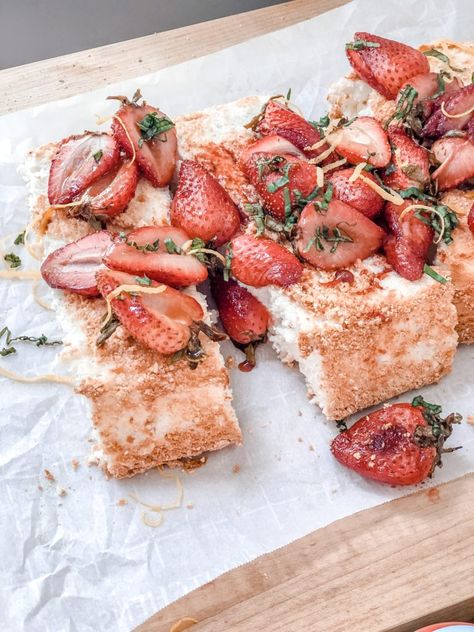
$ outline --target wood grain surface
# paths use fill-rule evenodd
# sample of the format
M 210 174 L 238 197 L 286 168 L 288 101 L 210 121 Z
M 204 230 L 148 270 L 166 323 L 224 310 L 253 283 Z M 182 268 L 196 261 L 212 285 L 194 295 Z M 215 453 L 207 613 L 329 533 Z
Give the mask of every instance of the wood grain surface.
M 187 616 L 200 622 L 192 627 L 192 632 L 301 632 L 412 632 L 420 625 L 449 619 L 474 620 L 474 474 L 435 489 L 418 493 L 343 519 L 220 577 L 169 606 L 138 628 L 137 632 L 170 632 L 174 623 Z M 348 0 L 294 0 L 288 3 L 192 26 L 2 71 L 0 77 L 3 98 L 0 102 L 0 114 L 59 99 L 120 80 L 148 73 L 231 45 L 314 16 L 346 3 Z

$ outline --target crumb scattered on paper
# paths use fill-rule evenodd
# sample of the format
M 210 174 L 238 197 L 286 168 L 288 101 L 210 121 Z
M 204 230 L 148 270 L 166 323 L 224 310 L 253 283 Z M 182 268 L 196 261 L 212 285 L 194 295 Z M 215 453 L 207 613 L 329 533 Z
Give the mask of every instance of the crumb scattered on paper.
M 309 446 L 309 450 L 313 452 L 315 451 L 315 449 L 313 445 L 311 443 Z
M 128 504 L 128 500 L 124 498 L 118 499 L 117 506 L 124 506 Z
M 80 464 L 79 460 L 77 458 L 73 458 L 71 461 L 71 465 L 73 470 L 75 471 L 79 468 Z
M 58 485 L 56 489 L 58 496 L 63 497 L 67 495 L 67 492 L 65 488 L 61 486 Z
M 194 504 L 192 503 L 188 503 L 186 506 L 187 509 L 192 509 L 194 508 Z
M 44 470 L 44 475 L 47 480 L 51 482 L 55 482 L 55 478 L 53 474 L 47 469 Z
M 235 365 L 235 359 L 231 356 L 227 356 L 225 360 L 225 367 L 229 369 L 234 367 Z
M 474 425 L 474 415 L 468 415 L 466 419 L 467 423 L 471 425 Z
M 241 468 L 240 464 L 235 464 L 232 469 L 232 472 L 235 474 L 239 473 L 241 469 Z

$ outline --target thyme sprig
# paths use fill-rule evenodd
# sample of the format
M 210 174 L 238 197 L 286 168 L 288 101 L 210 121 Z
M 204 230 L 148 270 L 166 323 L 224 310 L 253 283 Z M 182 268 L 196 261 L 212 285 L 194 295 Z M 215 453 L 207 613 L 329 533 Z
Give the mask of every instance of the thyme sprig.
M 62 345 L 62 341 L 49 341 L 46 335 L 42 334 L 39 337 L 22 335 L 14 337 L 10 329 L 6 326 L 0 330 L 0 340 L 5 336 L 4 342 L 7 345 L 0 350 L 0 356 L 5 356 L 16 353 L 16 349 L 12 343 L 17 342 L 23 342 L 34 343 L 37 347 Z
M 335 253 L 341 243 L 353 243 L 352 237 L 339 227 L 344 222 L 340 222 L 335 226 L 332 229 L 326 225 L 319 226 L 316 228 L 314 236 L 309 240 L 303 252 L 307 252 L 314 246 L 319 251 L 324 251 L 326 247 L 325 244 L 332 244 L 330 250 L 331 254 Z

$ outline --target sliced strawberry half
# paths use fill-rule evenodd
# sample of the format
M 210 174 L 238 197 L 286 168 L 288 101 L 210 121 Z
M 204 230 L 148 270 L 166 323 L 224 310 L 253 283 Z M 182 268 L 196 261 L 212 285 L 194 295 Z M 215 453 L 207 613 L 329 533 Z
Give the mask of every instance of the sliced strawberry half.
M 339 200 L 332 200 L 325 212 L 312 202 L 305 207 L 298 221 L 296 246 L 301 257 L 316 267 L 326 270 L 333 270 L 347 267 L 359 259 L 364 259 L 378 250 L 381 246 L 385 234 L 383 230 L 359 211 Z
M 422 133 L 425 138 L 438 138 L 452 130 L 463 130 L 474 116 L 472 109 L 474 106 L 474 84 L 470 84 L 452 93 L 441 95 L 440 107 L 443 102 L 445 111 L 452 116 L 456 116 L 456 118 L 447 117 L 440 108 L 435 111 L 427 121 L 423 128 Z M 464 113 L 464 116 L 459 116 Z
M 397 190 L 401 190 L 412 187 L 423 188 L 430 178 L 429 169 L 429 156 L 428 151 L 417 143 L 404 132 L 401 127 L 391 126 L 388 131 L 388 135 L 392 150 L 391 170 L 383 176 L 383 182 L 387 186 Z
M 269 285 L 284 287 L 294 284 L 299 280 L 303 272 L 303 267 L 299 260 L 286 248 L 268 238 L 257 238 L 249 234 L 243 234 L 234 238 L 231 242 L 231 271 L 235 278 L 242 283 L 255 287 L 261 287 Z
M 41 269 L 42 278 L 51 287 L 91 297 L 100 295 L 96 281 L 96 272 L 103 266 L 102 259 L 105 253 L 112 243 L 112 235 L 107 231 L 99 231 L 64 246 L 49 254 L 42 264 Z
M 233 280 L 224 281 L 221 277 L 215 277 L 212 282 L 212 291 L 224 329 L 232 340 L 236 343 L 246 345 L 263 339 L 267 331 L 270 321 L 270 315 L 264 306 L 246 289 Z
M 383 245 L 385 254 L 388 262 L 400 276 L 412 281 L 422 278 L 425 261 L 424 257 L 419 256 L 411 249 L 406 241 L 391 234 L 386 237 Z
M 242 169 L 245 175 L 255 187 L 267 211 L 278 220 L 283 222 L 291 208 L 296 205 L 298 198 L 306 198 L 317 188 L 317 171 L 315 165 L 288 154 L 279 154 L 275 155 L 264 153 L 252 153 L 246 162 L 242 164 Z
M 193 322 L 200 321 L 204 315 L 200 304 L 192 297 L 167 286 L 164 291 L 158 294 L 140 293 L 138 290 L 132 294 L 125 291 L 120 294 L 120 298 L 112 299 L 111 304 L 114 312 L 121 323 L 132 336 L 146 347 L 163 354 L 170 355 L 186 347 L 191 335 L 190 328 Z M 97 285 L 104 298 L 121 285 L 137 285 L 136 279 L 132 276 L 122 272 L 104 269 L 97 272 Z M 159 286 L 157 282 L 152 282 L 147 288 Z
M 127 160 L 119 164 L 113 169 L 93 183 L 85 192 L 86 200 L 85 205 L 91 212 L 94 216 L 104 216 L 109 218 L 117 216 L 125 210 L 135 193 L 138 180 L 138 169 L 135 162 Z
M 193 237 L 198 237 L 207 242 L 212 241 L 216 246 L 220 246 L 231 238 L 238 230 L 240 226 L 240 217 L 238 209 L 228 194 L 215 178 L 198 162 L 190 160 L 184 160 L 181 164 L 177 189 L 173 199 L 170 214 L 171 224 L 181 228 Z
M 384 202 L 383 198 L 367 184 L 363 180 L 358 179 L 353 182 L 348 181 L 354 172 L 354 167 L 337 171 L 329 175 L 326 179 L 333 184 L 333 198 L 338 199 L 348 204 L 367 217 L 371 218 L 380 212 L 383 206 Z M 365 177 L 377 184 L 375 177 L 366 171 Z
M 415 202 L 412 200 L 406 200 L 403 205 L 398 205 L 388 202 L 385 207 L 385 216 L 391 232 L 398 238 L 403 240 L 414 253 L 425 261 L 430 247 L 433 241 L 434 235 L 434 230 L 416 216 L 417 210 L 413 209 L 405 213 L 406 209 Z
M 154 187 L 164 187 L 171 181 L 175 168 L 177 156 L 177 144 L 176 131 L 174 125 L 166 115 L 156 108 L 144 103 L 140 105 L 125 100 L 122 106 L 115 115 L 112 125 L 113 134 L 121 148 L 131 157 L 135 154 L 137 163 L 146 178 L 151 182 Z M 151 131 L 148 135 L 140 127 L 147 127 Z M 153 128 L 158 132 L 148 139 L 153 132 Z M 158 129 L 167 129 L 160 133 Z
M 166 243 L 170 244 L 169 240 L 179 248 L 185 243 L 189 241 L 189 236 L 181 229 L 168 226 L 150 226 L 139 228 L 127 234 L 126 238 L 117 237 L 106 253 L 103 260 L 107 267 L 141 277 L 145 276 L 156 281 L 176 287 L 183 287 L 203 282 L 208 275 L 206 266 L 192 255 L 176 254 L 169 253 Z
M 48 188 L 48 197 L 50 204 L 68 204 L 77 196 L 83 192 L 95 181 L 112 169 L 119 163 L 120 157 L 119 147 L 113 136 L 105 133 L 87 132 L 81 135 L 70 136 L 62 141 L 52 161 L 49 175 Z
M 354 41 L 346 45 L 346 53 L 351 65 L 360 78 L 387 99 L 394 99 L 402 85 L 416 75 L 429 73 L 429 64 L 425 55 L 410 46 L 365 32 L 355 32 Z
M 344 157 L 350 162 L 354 164 L 365 162 L 376 167 L 384 167 L 389 163 L 391 155 L 390 151 L 390 147 L 386 133 L 379 122 L 375 118 L 366 116 L 356 118 L 350 125 L 342 128 L 333 134 L 333 142 L 335 143 L 337 153 Z
M 318 130 L 313 127 L 310 123 L 301 116 L 275 99 L 270 99 L 266 105 L 263 117 L 261 118 L 257 127 L 257 131 L 263 136 L 276 135 L 283 137 L 303 152 L 308 158 L 315 158 L 328 149 L 328 145 L 324 144 L 313 151 L 306 149 L 322 140 Z
M 432 175 L 432 178 L 437 181 L 440 190 L 446 190 L 457 186 L 466 180 L 474 177 L 474 143 L 466 138 L 449 137 L 440 139 L 433 144 L 432 151 L 437 159 L 441 164 Z
M 253 154 L 258 154 L 265 153 L 273 155 L 284 155 L 288 154 L 296 157 L 300 159 L 305 159 L 305 154 L 291 142 L 281 136 L 273 134 L 262 138 L 255 142 L 250 144 L 244 149 L 239 157 L 239 163 L 241 166 L 245 165 Z
M 438 90 L 434 91 L 431 96 L 426 97 L 422 99 L 423 103 L 423 112 L 425 120 L 436 111 L 440 109 L 441 103 L 445 102 L 447 97 L 463 87 L 462 83 L 455 77 L 449 82 L 444 82 L 444 91 L 438 96 L 433 98 L 434 94 L 439 91 L 439 83 L 438 86 Z
M 405 82 L 401 87 L 397 96 L 397 101 L 399 100 L 403 91 L 409 86 L 415 89 L 417 93 L 417 96 L 414 102 L 421 101 L 436 94 L 439 89 L 438 78 L 438 74 L 434 72 L 429 72 L 427 73 L 417 74 Z

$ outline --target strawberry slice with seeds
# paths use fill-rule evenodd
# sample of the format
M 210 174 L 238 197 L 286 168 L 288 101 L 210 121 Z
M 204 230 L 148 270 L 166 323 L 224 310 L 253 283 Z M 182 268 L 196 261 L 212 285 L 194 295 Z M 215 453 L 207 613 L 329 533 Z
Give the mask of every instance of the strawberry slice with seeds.
M 321 136 L 318 130 L 313 127 L 310 123 L 301 116 L 275 99 L 270 99 L 267 104 L 263 115 L 258 124 L 256 129 L 262 136 L 277 135 L 287 140 L 303 152 L 308 158 L 315 158 L 328 149 L 329 146 L 326 143 L 314 150 L 308 150 L 307 148 L 317 143 L 321 140 Z
M 352 67 L 361 79 L 387 99 L 394 99 L 403 84 L 416 75 L 429 73 L 429 63 L 425 55 L 410 46 L 365 32 L 357 32 L 354 36 L 354 41 L 346 45 L 346 54 Z
M 299 255 L 314 266 L 326 270 L 333 270 L 347 267 L 359 259 L 364 259 L 374 253 L 381 247 L 385 233 L 380 227 L 354 208 L 338 200 L 332 200 L 326 210 L 320 209 L 317 203 L 310 202 L 303 210 L 298 221 L 296 245 Z
M 474 116 L 474 84 L 470 84 L 452 93 L 441 95 L 440 106 L 430 117 L 425 124 L 422 131 L 422 135 L 426 138 L 438 138 L 452 130 L 463 130 Z M 441 102 L 443 105 L 443 110 L 452 116 L 447 117 L 441 108 Z
M 390 147 L 386 133 L 379 122 L 375 118 L 366 116 L 356 118 L 351 124 L 340 129 L 333 134 L 333 141 L 336 146 L 336 152 L 354 164 L 365 162 L 375 167 L 384 167 L 389 163 L 391 155 L 390 151 Z
M 427 73 L 417 74 L 405 82 L 401 87 L 397 96 L 397 101 L 399 101 L 405 89 L 410 86 L 416 90 L 417 96 L 413 102 L 415 103 L 431 97 L 437 93 L 439 89 L 438 74 L 434 72 L 429 72 Z
M 119 148 L 114 138 L 110 134 L 87 132 L 81 135 L 70 136 L 62 141 L 52 161 L 49 175 L 48 188 L 48 198 L 51 205 L 70 203 L 94 182 L 116 166 L 119 162 L 120 156 Z
M 107 231 L 100 231 L 84 237 L 60 248 L 49 254 L 42 264 L 41 269 L 42 277 L 49 286 L 70 292 L 92 297 L 100 295 L 96 281 L 96 272 L 103 266 L 102 259 L 105 253 L 112 243 L 112 235 Z
M 265 307 L 246 289 L 233 280 L 224 281 L 221 277 L 215 277 L 212 282 L 212 291 L 224 329 L 232 340 L 236 343 L 246 345 L 252 342 L 260 341 L 264 338 L 270 323 L 270 316 Z
M 394 189 L 401 190 L 412 187 L 415 187 L 423 189 L 430 177 L 429 170 L 429 156 L 428 151 L 417 143 L 404 132 L 401 127 L 391 126 L 388 131 L 388 136 L 392 150 L 391 170 L 383 176 L 383 181 L 385 185 Z
M 440 139 L 433 144 L 432 151 L 437 159 L 441 164 L 432 175 L 432 178 L 437 181 L 440 190 L 446 190 L 457 186 L 466 180 L 474 177 L 474 143 L 467 138 L 448 137 Z
M 112 131 L 119 145 L 129 157 L 136 156 L 136 160 L 145 177 L 149 180 L 154 187 L 163 187 L 169 184 L 174 173 L 177 156 L 177 139 L 174 124 L 163 112 L 145 103 L 139 105 L 123 99 L 123 104 L 114 117 L 112 124 Z
M 135 163 L 131 163 L 131 161 L 125 161 L 120 163 L 113 169 L 94 182 L 85 192 L 86 200 L 85 205 L 93 215 L 111 218 L 117 216 L 125 210 L 135 193 L 138 180 L 138 169 Z
M 303 272 L 303 267 L 299 260 L 286 248 L 270 239 L 262 237 L 257 238 L 249 234 L 242 234 L 233 239 L 230 246 L 231 260 L 231 270 L 234 277 L 240 282 L 253 287 L 263 287 L 269 285 L 275 285 L 283 288 L 298 282 Z
M 444 441 L 452 434 L 452 423 L 460 423 L 461 415 L 453 414 L 442 420 L 440 416 L 441 407 L 424 401 L 419 395 L 410 403 L 401 403 L 383 407 L 363 417 L 354 423 L 349 430 L 342 432 L 336 436 L 331 445 L 331 452 L 341 464 L 353 470 L 362 476 L 383 483 L 394 485 L 409 485 L 419 483 L 431 475 L 436 466 L 441 465 L 441 455 L 443 451 Z
M 173 199 L 170 214 L 171 223 L 175 226 L 179 227 L 193 237 L 198 237 L 206 242 L 212 241 L 216 246 L 220 246 L 230 239 L 240 228 L 240 217 L 238 209 L 226 191 L 212 175 L 198 162 L 190 160 L 184 160 L 181 164 L 177 189 Z
M 154 294 L 142 292 L 138 288 L 132 293 L 123 290 L 119 297 L 111 299 L 111 305 L 115 314 L 127 331 L 143 345 L 153 350 L 166 355 L 170 355 L 186 347 L 191 337 L 190 327 L 193 323 L 201 320 L 204 316 L 202 308 L 195 299 L 173 288 L 162 286 L 166 289 L 160 293 Z M 103 298 L 122 285 L 138 286 L 135 277 L 122 272 L 104 269 L 97 272 L 97 285 Z M 159 284 L 153 281 L 143 289 L 156 288 Z
M 255 187 L 267 211 L 279 221 L 283 222 L 300 198 L 306 198 L 312 194 L 317 186 L 317 171 L 315 165 L 289 154 L 252 153 L 246 162 L 241 164 L 242 171 Z
M 425 258 L 417 254 L 413 251 L 405 240 L 394 235 L 388 235 L 384 241 L 383 248 L 388 262 L 399 275 L 411 281 L 415 281 L 421 278 L 423 274 L 425 262 Z
M 380 212 L 383 206 L 384 202 L 382 197 L 361 179 L 358 179 L 353 182 L 348 181 L 354 172 L 354 168 L 349 168 L 336 171 L 328 176 L 327 179 L 333 186 L 333 198 L 348 204 L 367 217 L 371 218 Z M 367 171 L 364 175 L 373 182 L 377 183 L 375 177 Z
M 169 226 L 150 226 L 136 229 L 124 237 L 118 237 L 106 253 L 103 260 L 107 267 L 141 277 L 145 276 L 156 281 L 176 287 L 183 287 L 200 283 L 207 279 L 207 268 L 195 256 L 175 253 L 187 242 L 189 242 L 189 237 L 183 230 Z
M 242 167 L 248 162 L 253 154 L 259 154 L 264 153 L 274 155 L 284 155 L 288 154 L 296 157 L 300 159 L 305 159 L 305 154 L 299 149 L 293 143 L 279 135 L 270 135 L 262 138 L 257 141 L 250 144 L 244 149 L 239 157 L 239 163 Z

